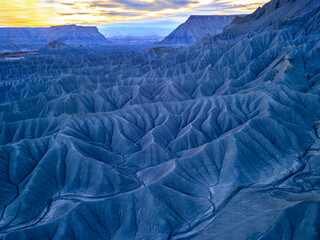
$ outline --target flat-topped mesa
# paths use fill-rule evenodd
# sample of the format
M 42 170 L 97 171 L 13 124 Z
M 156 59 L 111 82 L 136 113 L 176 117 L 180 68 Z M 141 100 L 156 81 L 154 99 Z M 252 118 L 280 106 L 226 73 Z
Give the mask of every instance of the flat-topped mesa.
M 226 18 L 226 19 L 231 17 L 230 16 L 234 18 L 236 16 L 232 15 L 190 15 L 188 19 L 189 20 L 203 20 L 201 21 L 207 20 L 209 21 L 214 19 L 214 20 Z
M 67 24 L 65 25 L 59 25 L 51 26 L 49 27 L 53 29 L 54 28 L 66 29 L 75 28 L 81 27 L 76 25 L 77 24 Z
M 64 25 L 60 26 L 53 26 L 49 28 L 49 34 L 52 34 L 52 40 L 58 40 L 63 43 L 71 45 L 96 45 L 96 44 L 100 45 L 107 44 L 108 42 L 104 36 L 100 33 L 97 27 L 93 26 L 87 26 L 67 25 Z
M 164 39 L 160 44 L 169 45 L 188 45 L 193 44 L 201 40 L 201 39 L 209 34 L 209 35 L 213 36 L 222 32 L 224 28 L 232 22 L 235 17 L 234 15 L 191 15 L 186 22 L 182 24 Z
M 0 28 L 0 42 L 8 42 L 18 44 L 46 44 L 52 41 L 57 40 L 65 44 L 77 46 L 78 45 L 102 45 L 110 43 L 99 31 L 96 26 L 88 26 L 66 25 L 62 25 L 60 26 L 43 27 L 31 28 Z
M 50 26 L 49 28 L 50 30 L 63 31 L 74 31 L 91 32 L 100 33 L 97 27 L 95 26 L 80 26 L 73 24 L 69 24 L 71 25 L 62 25 Z

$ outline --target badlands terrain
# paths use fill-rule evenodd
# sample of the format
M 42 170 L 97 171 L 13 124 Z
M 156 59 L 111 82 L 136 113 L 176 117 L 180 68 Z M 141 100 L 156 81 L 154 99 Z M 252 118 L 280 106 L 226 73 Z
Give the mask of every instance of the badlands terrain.
M 273 0 L 250 15 L 238 17 L 218 35 L 207 37 L 190 47 L 168 48 L 155 48 L 150 51 L 101 47 L 74 48 L 60 41 L 52 42 L 35 53 L 12 61 L 0 60 L 0 238 L 7 240 L 26 239 L 119 239 L 159 240 L 164 239 L 251 239 L 320 239 L 320 0 Z

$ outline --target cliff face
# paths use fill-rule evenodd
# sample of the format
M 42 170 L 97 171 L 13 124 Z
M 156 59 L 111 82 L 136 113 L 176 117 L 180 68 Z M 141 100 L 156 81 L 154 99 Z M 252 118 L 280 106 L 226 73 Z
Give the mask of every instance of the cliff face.
M 24 43 L 33 44 L 45 44 L 51 41 L 57 40 L 63 43 L 71 45 L 86 45 L 107 44 L 108 42 L 104 36 L 100 33 L 96 27 L 87 27 L 72 25 L 65 25 L 63 26 L 54 26 L 47 28 L 0 28 L 0 42 L 10 42 L 19 44 L 26 44 Z
M 231 16 L 207 15 L 191 15 L 185 23 L 182 24 L 169 35 L 160 43 L 164 44 L 173 45 L 177 45 L 181 44 L 186 45 L 195 43 L 201 40 L 205 36 L 209 34 L 213 36 L 222 32 L 224 28 L 232 22 L 235 16 Z
M 269 27 L 272 26 L 276 28 L 281 28 L 281 26 L 286 24 L 291 23 L 296 19 L 304 17 L 305 22 L 314 15 L 312 14 L 318 14 L 318 10 L 312 10 L 317 8 L 318 1 L 308 1 L 286 0 L 272 0 L 264 5 L 263 7 L 259 7 L 255 12 L 249 15 L 241 17 L 236 17 L 232 23 L 226 27 L 226 31 L 223 33 L 234 37 L 234 35 L 245 34 L 251 32 L 260 31 Z M 320 24 L 316 22 L 311 22 L 312 28 L 316 28 Z

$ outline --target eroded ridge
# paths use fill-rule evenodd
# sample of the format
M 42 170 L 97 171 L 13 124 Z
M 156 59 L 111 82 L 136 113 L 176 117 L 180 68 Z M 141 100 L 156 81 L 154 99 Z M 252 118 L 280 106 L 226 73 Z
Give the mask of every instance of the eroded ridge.
M 0 62 L 0 235 L 2 239 L 233 239 L 301 239 L 316 239 L 319 219 L 320 113 L 320 46 L 319 41 L 320 1 L 273 1 L 251 15 L 234 21 L 224 32 L 190 47 L 146 52 L 120 52 L 90 49 L 54 51 L 44 47 L 38 54 L 15 61 Z

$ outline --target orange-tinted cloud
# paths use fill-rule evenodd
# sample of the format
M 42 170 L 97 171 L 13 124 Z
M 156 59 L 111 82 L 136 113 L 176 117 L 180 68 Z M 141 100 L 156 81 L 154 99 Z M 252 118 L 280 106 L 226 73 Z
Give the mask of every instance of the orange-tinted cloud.
M 228 14 L 249 13 L 267 1 L 263 0 L 242 0 L 238 1 L 220 0 L 181 0 L 177 1 L 159 0 L 18 0 L 10 1 L 0 0 L 0 26 L 44 26 L 66 24 L 72 23 L 87 24 L 107 24 L 109 23 L 135 21 L 147 19 L 166 19 L 177 18 L 191 14 Z
M 44 2 L 40 0 L 16 0 L 12 1 L 0 0 L 0 25 L 3 26 L 45 26 L 49 24 L 46 22 L 56 14 L 53 8 L 53 6 L 49 6 L 47 2 Z

